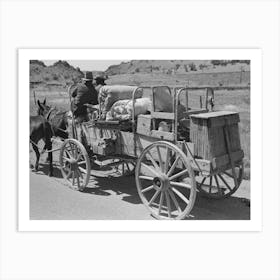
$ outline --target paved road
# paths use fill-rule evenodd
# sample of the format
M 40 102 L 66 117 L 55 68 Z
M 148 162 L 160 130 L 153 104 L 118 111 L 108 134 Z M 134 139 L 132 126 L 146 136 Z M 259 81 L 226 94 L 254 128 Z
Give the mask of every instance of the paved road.
M 30 218 L 34 219 L 57 220 L 62 219 L 66 220 L 73 219 L 109 219 L 113 220 L 124 219 L 130 220 L 147 219 L 153 219 L 145 207 L 140 200 L 136 188 L 133 176 L 127 177 L 112 177 L 109 180 L 103 172 L 95 173 L 96 177 L 91 176 L 89 186 L 84 193 L 69 189 L 62 178 L 58 167 L 55 168 L 54 177 L 51 178 L 47 176 L 47 165 L 41 165 L 41 169 L 38 173 L 30 172 Z M 248 205 L 248 200 L 242 198 L 250 198 L 250 191 L 249 181 L 244 181 L 235 196 L 224 200 L 212 200 L 201 197 L 198 195 L 193 209 L 191 213 L 193 215 L 192 219 L 202 219 L 206 220 L 213 219 L 250 219 L 250 208 Z

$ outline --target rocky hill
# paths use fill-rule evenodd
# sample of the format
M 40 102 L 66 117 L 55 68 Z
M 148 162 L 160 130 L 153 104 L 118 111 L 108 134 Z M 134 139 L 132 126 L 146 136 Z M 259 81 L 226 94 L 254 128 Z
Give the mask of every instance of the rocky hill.
M 61 86 L 65 86 L 74 82 L 74 83 L 79 81 L 83 75 L 83 72 L 78 68 L 72 66 L 66 61 L 62 61 L 60 60 L 54 63 L 53 65 L 47 66 L 41 61 L 37 60 L 30 60 L 30 84 L 33 85 L 42 85 L 42 86 L 46 85 L 51 86 L 51 85 L 56 86 L 54 85 Z

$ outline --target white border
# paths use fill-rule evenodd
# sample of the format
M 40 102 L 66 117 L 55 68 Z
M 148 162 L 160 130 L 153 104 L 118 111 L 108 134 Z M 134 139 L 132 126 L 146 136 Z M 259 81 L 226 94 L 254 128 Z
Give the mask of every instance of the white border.
M 18 189 L 19 198 L 18 217 L 18 231 L 78 231 L 121 231 L 171 231 L 213 231 L 260 231 L 262 224 L 262 205 L 261 201 L 262 181 L 262 167 L 258 162 L 262 162 L 259 151 L 259 147 L 262 147 L 261 135 L 262 111 L 262 93 L 261 95 L 262 81 L 261 50 L 257 49 L 19 49 L 18 52 L 19 105 L 18 119 L 19 137 L 18 142 L 19 160 L 18 164 L 19 176 L 18 180 L 19 184 Z M 107 220 L 99 221 L 95 220 L 71 221 L 37 221 L 29 219 L 29 168 L 28 164 L 29 152 L 29 131 L 28 127 L 29 121 L 29 59 L 50 60 L 54 60 L 58 59 L 65 60 L 112 60 L 116 59 L 120 60 L 143 59 L 177 59 L 192 60 L 199 59 L 203 60 L 210 59 L 246 59 L 251 60 L 251 186 L 255 186 L 251 189 L 251 220 L 245 221 L 200 221 L 196 220 L 184 221 L 111 221 Z

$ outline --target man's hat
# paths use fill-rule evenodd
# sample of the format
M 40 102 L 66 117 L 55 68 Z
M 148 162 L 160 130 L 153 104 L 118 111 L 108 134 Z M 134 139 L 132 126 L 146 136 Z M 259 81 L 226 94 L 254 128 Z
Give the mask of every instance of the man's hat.
M 92 72 L 88 71 L 86 71 L 84 77 L 83 79 L 82 77 L 83 80 L 88 81 L 92 81 L 93 80 L 93 76 Z
M 93 79 L 97 81 L 98 80 L 106 81 L 104 80 L 108 79 L 108 76 L 106 75 L 99 75 L 97 76 Z

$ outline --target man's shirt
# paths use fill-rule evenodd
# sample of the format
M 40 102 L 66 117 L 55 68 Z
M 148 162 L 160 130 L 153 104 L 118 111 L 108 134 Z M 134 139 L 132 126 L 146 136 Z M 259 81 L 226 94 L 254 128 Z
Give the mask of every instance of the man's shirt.
M 72 93 L 72 97 L 74 97 L 74 103 L 77 107 L 78 106 L 88 103 L 95 105 L 98 104 L 98 94 L 93 85 L 91 84 L 79 83 Z

